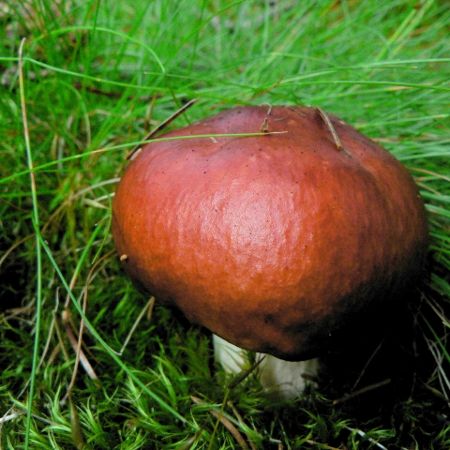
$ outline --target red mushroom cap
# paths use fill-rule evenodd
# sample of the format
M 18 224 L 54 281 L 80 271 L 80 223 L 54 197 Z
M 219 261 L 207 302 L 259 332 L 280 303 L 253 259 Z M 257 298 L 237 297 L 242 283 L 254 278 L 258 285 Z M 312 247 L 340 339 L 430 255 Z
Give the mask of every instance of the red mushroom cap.
M 375 304 L 391 301 L 419 272 L 427 244 L 427 229 L 424 208 L 413 180 L 404 167 L 385 150 L 339 119 L 312 107 L 236 107 L 190 126 L 165 134 L 165 138 L 200 135 L 257 132 L 261 130 L 285 132 L 261 136 L 176 139 L 147 144 L 129 165 L 117 189 L 113 205 L 113 236 L 124 267 L 131 276 L 159 299 L 175 305 L 192 321 L 201 324 L 228 341 L 246 349 L 264 352 L 286 359 L 301 359 L 320 353 L 343 327 L 362 318 Z

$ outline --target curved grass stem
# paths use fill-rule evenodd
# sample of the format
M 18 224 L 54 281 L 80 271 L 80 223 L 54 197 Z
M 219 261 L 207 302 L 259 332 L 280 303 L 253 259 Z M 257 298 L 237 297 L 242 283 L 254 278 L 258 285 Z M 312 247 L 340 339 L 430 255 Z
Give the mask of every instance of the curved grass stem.
M 38 202 L 35 175 L 33 168 L 33 163 L 28 124 L 25 95 L 24 70 L 23 51 L 25 43 L 25 38 L 23 38 L 19 48 L 19 87 L 21 111 L 23 127 L 27 164 L 30 177 L 30 182 L 32 205 L 32 222 L 35 235 L 36 245 L 36 283 L 35 306 L 35 329 L 32 361 L 26 419 L 25 428 L 25 441 L 24 446 L 25 450 L 29 449 L 29 442 L 31 426 L 32 410 L 38 364 L 40 337 L 42 302 L 42 261 L 40 241 L 40 231 Z

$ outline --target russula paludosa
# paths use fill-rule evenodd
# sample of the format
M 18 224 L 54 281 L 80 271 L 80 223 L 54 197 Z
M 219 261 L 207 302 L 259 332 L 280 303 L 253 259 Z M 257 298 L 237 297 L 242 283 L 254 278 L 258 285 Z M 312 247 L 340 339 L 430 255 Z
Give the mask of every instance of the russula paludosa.
M 273 355 L 271 370 L 283 364 L 276 359 L 299 361 L 314 357 L 335 344 L 335 338 L 356 321 L 364 320 L 377 305 L 393 301 L 418 273 L 426 249 L 427 229 L 424 208 L 413 180 L 404 167 L 387 152 L 344 122 L 314 107 L 236 107 L 190 126 L 164 134 L 168 139 L 146 145 L 129 165 L 117 188 L 113 205 L 113 236 L 123 266 L 130 276 L 160 300 L 175 305 L 193 322 L 203 325 L 228 342 L 241 348 Z M 287 363 L 295 371 L 285 379 L 297 390 L 295 379 L 301 377 L 298 364 Z M 224 341 L 218 340 L 217 357 L 232 370 L 233 366 L 219 351 Z M 253 133 L 265 130 L 265 136 L 219 136 L 225 134 Z M 239 369 L 239 356 L 233 368 Z

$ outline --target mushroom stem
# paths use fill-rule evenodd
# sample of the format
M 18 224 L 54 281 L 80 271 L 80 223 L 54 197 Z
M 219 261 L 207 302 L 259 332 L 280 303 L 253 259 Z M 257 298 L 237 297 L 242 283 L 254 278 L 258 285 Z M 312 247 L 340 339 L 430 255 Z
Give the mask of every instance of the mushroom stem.
M 311 383 L 310 379 L 318 373 L 318 359 L 313 359 L 302 361 L 286 361 L 264 353 L 256 353 L 256 360 L 263 359 L 257 368 L 259 380 L 266 391 L 275 397 L 285 400 L 293 399 L 302 394 L 307 384 Z M 221 364 L 225 371 L 236 374 L 240 372 L 248 365 L 247 352 L 243 349 L 232 344 L 220 337 L 213 334 L 214 355 L 217 362 Z

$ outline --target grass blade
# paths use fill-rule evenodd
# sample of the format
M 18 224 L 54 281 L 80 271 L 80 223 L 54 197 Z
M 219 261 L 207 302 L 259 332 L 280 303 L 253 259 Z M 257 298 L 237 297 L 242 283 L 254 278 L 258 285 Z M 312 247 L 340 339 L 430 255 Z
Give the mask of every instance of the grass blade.
M 25 37 L 21 42 L 19 49 L 19 84 L 20 100 L 26 153 L 28 169 L 30 177 L 30 182 L 32 202 L 32 222 L 35 235 L 36 245 L 36 284 L 35 307 L 35 332 L 33 348 L 32 364 L 29 389 L 25 431 L 25 440 L 24 449 L 28 450 L 31 425 L 33 399 L 34 397 L 37 371 L 40 339 L 41 316 L 42 306 L 42 261 L 40 241 L 40 232 L 38 202 L 35 177 L 29 133 L 26 106 L 25 94 L 24 71 L 23 51 L 25 43 Z

